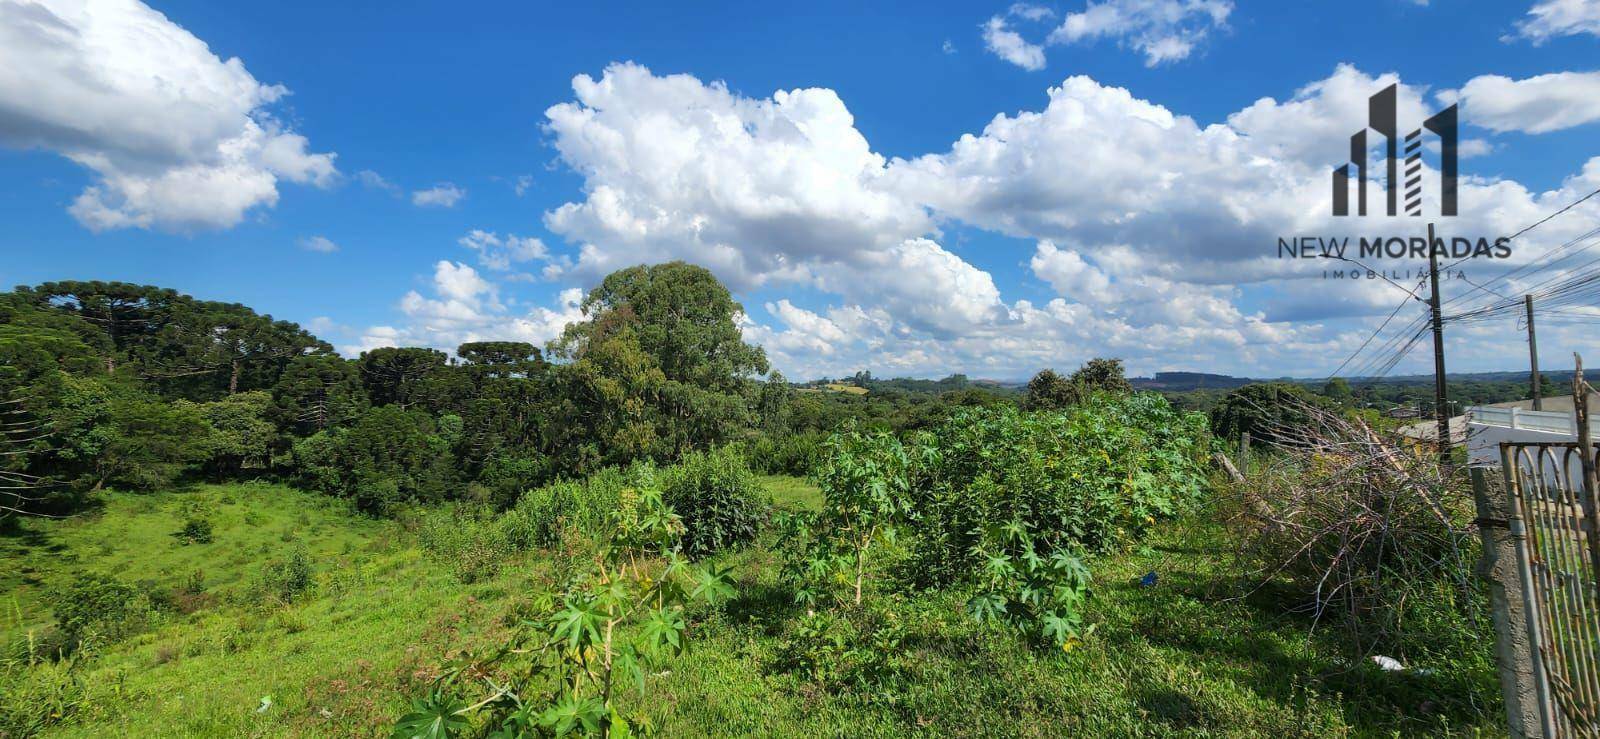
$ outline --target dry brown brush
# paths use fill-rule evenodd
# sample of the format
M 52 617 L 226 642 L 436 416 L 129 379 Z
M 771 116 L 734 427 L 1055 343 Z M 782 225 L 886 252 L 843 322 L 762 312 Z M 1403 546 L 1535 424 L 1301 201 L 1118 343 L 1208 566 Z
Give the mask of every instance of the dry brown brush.
M 1479 591 L 1471 571 L 1477 553 L 1471 531 L 1472 501 L 1465 468 L 1441 465 L 1431 444 L 1377 432 L 1363 420 L 1304 404 L 1290 414 L 1301 422 L 1274 426 L 1270 437 L 1276 440 L 1232 489 L 1238 497 L 1231 522 L 1241 536 L 1244 567 L 1256 585 L 1289 586 L 1289 608 L 1310 614 L 1316 623 L 1347 628 L 1358 650 L 1405 650 L 1408 645 L 1426 647 L 1439 630 L 1456 631 L 1479 620 Z

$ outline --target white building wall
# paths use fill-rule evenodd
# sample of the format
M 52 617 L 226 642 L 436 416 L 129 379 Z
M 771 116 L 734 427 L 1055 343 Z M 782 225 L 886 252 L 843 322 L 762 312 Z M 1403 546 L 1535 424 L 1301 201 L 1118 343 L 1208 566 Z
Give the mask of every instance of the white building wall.
M 1504 442 L 1576 442 L 1576 419 L 1574 414 L 1531 411 L 1516 409 L 1475 407 L 1468 410 L 1467 444 L 1471 463 L 1475 465 L 1499 465 L 1501 461 L 1499 445 Z M 1595 437 L 1600 439 L 1600 430 L 1592 418 L 1590 427 L 1595 430 Z

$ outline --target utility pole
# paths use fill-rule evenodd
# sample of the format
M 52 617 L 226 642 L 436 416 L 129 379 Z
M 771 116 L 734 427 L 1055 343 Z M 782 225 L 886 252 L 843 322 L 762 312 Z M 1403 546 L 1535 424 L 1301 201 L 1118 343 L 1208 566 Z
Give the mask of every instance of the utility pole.
M 1533 302 L 1531 294 L 1525 294 L 1525 305 L 1530 357 L 1533 410 L 1537 411 L 1542 410 L 1542 404 L 1539 371 L 1538 367 Z
M 1430 270 L 1431 295 L 1430 306 L 1434 344 L 1434 360 L 1436 376 L 1435 389 L 1435 412 L 1438 424 L 1439 455 L 1441 466 L 1449 466 L 1451 451 L 1444 351 L 1437 251 L 1435 247 L 1435 224 L 1429 223 L 1428 228 L 1428 246 Z
M 1580 355 L 1574 351 L 1574 366 L 1573 393 L 1575 421 L 1577 426 L 1578 454 L 1582 479 L 1582 509 L 1586 519 L 1586 531 L 1592 567 L 1600 568 L 1600 536 L 1595 536 L 1594 523 L 1596 519 L 1596 495 L 1600 482 L 1597 477 L 1591 426 L 1591 415 L 1588 401 L 1593 388 L 1583 379 L 1583 363 Z

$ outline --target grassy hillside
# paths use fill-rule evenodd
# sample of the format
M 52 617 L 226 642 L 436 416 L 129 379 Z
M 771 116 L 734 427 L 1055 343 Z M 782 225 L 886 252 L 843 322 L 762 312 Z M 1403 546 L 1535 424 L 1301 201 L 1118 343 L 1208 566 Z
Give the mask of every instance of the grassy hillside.
M 192 492 L 150 495 L 111 494 L 100 512 L 65 521 L 26 521 L 19 535 L 0 537 L 4 560 L 18 564 L 1 575 L 10 597 L 1 638 L 14 654 L 31 636 L 38 641 L 51 620 L 42 592 L 82 570 L 107 573 L 157 595 L 178 589 L 199 571 L 205 593 L 181 610 L 157 612 L 147 631 L 101 649 L 76 670 L 82 688 L 73 714 L 56 733 L 65 736 L 120 734 L 159 736 L 283 735 L 372 735 L 393 722 L 412 683 L 453 648 L 502 635 L 501 610 L 521 584 L 516 576 L 465 587 L 423 556 L 396 524 L 353 515 L 326 499 L 275 485 L 206 486 Z M 313 584 L 306 594 L 285 605 L 260 592 L 256 582 L 267 564 L 288 557 L 303 546 L 313 564 Z M 183 544 L 173 536 L 193 513 L 203 513 L 215 526 L 211 544 Z
M 400 524 L 358 516 L 328 500 L 277 486 L 246 484 L 153 495 L 110 494 L 100 512 L 65 521 L 31 520 L 0 539 L 0 581 L 8 594 L 0 634 L 9 661 L 0 716 L 12 728 L 32 710 L 60 711 L 47 736 L 380 736 L 448 660 L 502 643 L 534 594 L 552 586 L 544 554 L 528 555 L 487 580 L 465 586 L 419 548 Z M 805 665 L 793 627 L 804 615 L 775 580 L 776 560 L 766 541 L 727 556 L 739 579 L 739 596 L 720 610 L 695 613 L 693 649 L 666 670 L 651 676 L 648 700 L 628 699 L 665 736 L 1005 735 L 1011 736 L 1207 734 L 1301 736 L 1406 733 L 1499 733 L 1495 687 L 1483 664 L 1426 664 L 1429 669 L 1389 674 L 1343 656 L 1339 647 L 1269 604 L 1237 597 L 1228 546 L 1214 527 L 1193 524 L 1167 529 L 1140 549 L 1096 563 L 1089 619 L 1098 628 L 1081 648 L 1045 654 L 965 618 L 959 592 L 883 597 L 878 619 L 896 636 L 873 654 L 838 654 L 839 662 L 862 667 L 843 679 L 819 680 Z M 61 665 L 25 666 L 28 642 L 45 640 L 52 621 L 45 593 L 81 570 L 111 574 L 167 601 L 136 634 L 91 650 L 64 681 Z M 311 587 L 287 603 L 262 592 L 262 571 L 303 547 L 312 565 Z M 780 506 L 815 506 L 817 491 L 797 478 L 770 477 L 763 482 Z M 172 535 L 198 514 L 214 523 L 211 544 L 184 543 Z M 200 570 L 200 593 L 183 593 Z M 1155 586 L 1139 584 L 1147 572 L 1157 573 Z

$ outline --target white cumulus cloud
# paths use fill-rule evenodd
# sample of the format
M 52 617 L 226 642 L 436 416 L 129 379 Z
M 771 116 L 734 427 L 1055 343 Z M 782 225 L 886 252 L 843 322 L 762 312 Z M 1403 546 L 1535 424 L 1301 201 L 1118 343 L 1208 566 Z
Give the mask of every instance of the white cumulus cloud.
M 1042 70 L 1047 65 L 1043 46 L 1026 41 L 1018 32 L 1010 28 L 1005 18 L 1001 16 L 993 16 L 983 26 L 983 37 L 985 48 L 1002 59 L 1030 71 Z
M 679 258 L 707 266 L 740 296 L 762 295 L 741 324 L 747 338 L 763 344 L 784 373 L 805 378 L 869 368 L 881 374 L 963 372 L 1015 378 L 1049 365 L 1068 368 L 1094 355 L 1124 357 L 1135 372 L 1211 366 L 1223 371 L 1328 372 L 1326 358 L 1359 342 L 1398 301 L 1395 289 L 1378 280 L 1334 284 L 1320 278 L 1325 261 L 1278 259 L 1278 238 L 1351 232 L 1355 225 L 1329 215 L 1331 170 L 1347 157 L 1349 135 L 1365 125 L 1366 97 L 1391 84 L 1398 86 L 1402 126 L 1415 126 L 1434 109 L 1423 101 L 1428 87 L 1344 65 L 1279 99 L 1265 98 L 1209 124 L 1087 77 L 1071 77 L 1047 90 L 1036 107 L 998 116 L 942 151 L 893 160 L 874 152 L 841 99 L 829 89 L 780 90 L 766 97 L 748 97 L 687 75 L 659 76 L 636 64 L 615 64 L 600 77 L 574 79 L 574 100 L 548 109 L 546 129 L 562 163 L 583 179 L 581 196 L 544 214 L 545 225 L 577 251 L 573 263 L 545 256 L 544 276 L 584 285 L 619 267 Z M 406 325 L 387 332 L 442 346 L 466 336 L 528 336 L 573 312 L 562 306 L 525 311 L 493 284 L 450 288 L 467 266 L 452 263 L 448 276 L 436 269 L 433 294 L 408 296 Z M 1441 223 L 1454 233 L 1509 234 L 1600 185 L 1600 156 L 1558 186 L 1537 192 L 1511 180 L 1467 174 L 1460 181 L 1461 216 Z M 1491 277 L 1581 234 L 1582 216 L 1600 215 L 1594 203 L 1519 240 L 1516 260 L 1472 267 L 1475 279 Z M 1020 264 L 1049 289 L 1043 301 L 1007 296 L 981 264 Z M 478 231 L 462 239 L 489 270 L 511 265 L 510 237 Z M 1363 232 L 1409 232 L 1417 220 L 1369 216 L 1358 225 Z M 981 253 L 948 238 L 945 229 L 988 231 Z M 1424 209 L 1437 213 L 1437 171 L 1425 166 Z M 1481 356 L 1496 357 L 1500 345 L 1484 339 Z M 1368 195 L 1382 204 L 1382 182 L 1375 178 Z M 1022 242 L 1007 254 L 1005 236 Z
M 1460 101 L 1465 121 L 1497 131 L 1519 131 L 1536 134 L 1560 130 L 1600 120 L 1600 72 L 1558 72 L 1516 80 L 1500 75 L 1484 75 L 1473 78 L 1457 91 L 1447 91 L 1440 96 L 1447 102 Z
M 477 253 L 479 264 L 491 270 L 504 272 L 511 269 L 513 265 L 536 260 L 547 260 L 551 255 L 543 241 L 535 237 L 521 237 L 511 234 L 501 237 L 498 233 L 475 229 L 458 240 L 458 244 Z
M 452 183 L 446 182 L 437 184 L 430 188 L 414 191 L 410 194 L 413 205 L 421 207 L 435 207 L 452 208 L 467 195 L 466 191 Z
M 1105 0 L 1090 3 L 1081 11 L 1067 14 L 1060 25 L 1050 34 L 1049 42 L 1061 44 L 1086 43 L 1104 38 L 1113 39 L 1143 54 L 1148 67 L 1186 59 L 1212 31 L 1225 28 L 1233 7 L 1231 0 Z
M 688 75 L 658 76 L 640 65 L 625 63 L 610 65 L 599 80 L 581 74 L 572 82 L 576 100 L 549 108 L 546 127 L 562 162 L 584 177 L 586 198 L 546 213 L 545 226 L 581 248 L 572 275 L 587 280 L 627 265 L 681 258 L 707 265 L 740 290 L 772 280 L 807 282 L 822 264 L 864 264 L 868 256 L 933 230 L 925 210 L 884 188 L 886 159 L 871 150 L 837 93 L 824 89 L 784 90 L 760 100 L 738 96 L 718 82 L 706 83 Z
M 135 0 L 0 0 L 0 144 L 57 152 L 93 172 L 93 180 L 69 209 L 84 226 L 97 231 L 129 227 L 183 230 L 232 227 L 252 209 L 276 205 L 280 180 L 323 187 L 335 181 L 334 153 L 312 153 L 308 140 L 272 115 L 271 106 L 289 93 L 285 87 L 257 82 L 238 58 L 221 59 L 202 41 L 160 13 Z
M 1600 0 L 1540 0 L 1528 12 L 1527 16 L 1517 23 L 1515 37 L 1529 40 L 1535 45 L 1539 45 L 1555 37 L 1586 34 L 1600 37 Z
M 331 253 L 339 251 L 339 247 L 336 243 L 325 237 L 320 235 L 317 235 L 300 239 L 298 243 L 301 248 L 308 251 L 323 253 Z

